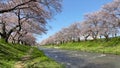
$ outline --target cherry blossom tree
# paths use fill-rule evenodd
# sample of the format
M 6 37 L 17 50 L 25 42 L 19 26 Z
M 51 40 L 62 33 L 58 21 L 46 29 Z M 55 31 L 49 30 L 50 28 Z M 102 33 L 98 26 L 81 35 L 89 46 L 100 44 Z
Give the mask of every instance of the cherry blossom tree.
M 55 10 L 56 13 L 56 11 L 59 12 L 61 8 L 61 0 L 1 0 L 0 3 L 0 13 L 9 12 L 19 9 L 25 10 L 23 9 L 31 10 L 33 12 L 37 12 L 42 11 L 40 12 L 44 11 L 47 12 L 45 11 L 52 13 L 50 12 Z
M 48 42 L 54 43 L 53 42 L 51 42 L 55 40 L 56 41 L 58 41 L 64 43 L 65 41 L 65 43 L 69 41 L 69 42 L 79 40 L 83 40 L 87 41 L 88 39 L 95 40 L 99 38 L 100 36 L 100 40 L 102 38 L 106 38 L 104 39 L 109 40 L 110 37 L 116 37 L 120 30 L 120 0 L 113 0 L 113 1 L 102 6 L 102 8 L 98 11 L 93 12 L 91 13 L 85 14 L 84 18 L 85 19 L 81 22 L 74 23 L 67 27 L 62 29 L 54 35 L 48 38 L 51 40 L 53 40 L 51 41 Z M 48 39 L 46 40 L 48 41 Z M 44 41 L 46 41 L 45 39 Z
M 20 40 L 22 44 L 29 45 L 35 45 L 36 41 L 35 36 L 34 38 L 33 34 L 28 33 L 22 37 L 21 38 Z
M 24 37 L 22 36 L 28 33 L 36 34 L 40 34 L 45 33 L 47 29 L 46 29 L 45 25 L 46 27 L 47 20 L 51 19 L 55 14 L 61 11 L 61 2 L 63 1 L 59 0 L 3 0 L 1 1 L 0 2 L 0 10 L 1 16 L 0 21 L 1 19 L 0 23 L 1 32 L 0 34 L 2 38 L 4 38 L 7 43 L 9 41 L 7 40 L 11 37 L 10 36 L 14 39 L 16 36 L 18 39 L 16 40 L 19 40 L 19 36 L 20 37 Z M 13 20 L 12 22 L 10 21 Z
M 86 22 L 84 22 L 86 25 L 83 26 L 86 27 L 85 29 L 91 34 L 87 34 L 90 35 L 95 40 L 96 40 L 99 34 L 99 29 L 101 28 L 99 26 L 101 23 L 100 23 L 100 18 L 99 17 L 100 14 L 99 14 L 99 11 L 91 13 L 85 15 L 85 20 L 86 20 Z M 88 28 L 87 27 L 88 27 Z M 87 29 L 86 28 L 87 28 Z M 88 29 L 88 30 L 87 29 Z
M 120 6 L 120 0 L 113 0 L 113 1 L 104 5 L 103 4 L 102 10 L 109 13 L 115 17 L 116 17 L 117 21 L 118 22 L 112 22 L 115 23 L 119 26 L 120 26 L 120 8 L 119 10 Z

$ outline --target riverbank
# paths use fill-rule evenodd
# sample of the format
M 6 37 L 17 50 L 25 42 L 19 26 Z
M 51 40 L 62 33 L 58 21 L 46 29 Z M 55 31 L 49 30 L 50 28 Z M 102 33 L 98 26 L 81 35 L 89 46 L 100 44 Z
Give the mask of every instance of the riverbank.
M 89 52 L 105 53 L 109 54 L 113 54 L 120 55 L 120 37 L 116 37 L 118 38 L 112 38 L 107 41 L 105 39 L 91 40 L 87 41 L 75 42 L 70 42 L 57 45 L 50 45 L 44 47 L 55 48 L 65 49 L 72 50 L 77 50 Z
M 62 65 L 59 64 L 53 60 L 45 56 L 43 52 L 39 50 L 37 49 L 39 48 L 27 46 L 25 45 L 13 44 L 7 43 L 0 39 L 0 68 L 62 68 Z

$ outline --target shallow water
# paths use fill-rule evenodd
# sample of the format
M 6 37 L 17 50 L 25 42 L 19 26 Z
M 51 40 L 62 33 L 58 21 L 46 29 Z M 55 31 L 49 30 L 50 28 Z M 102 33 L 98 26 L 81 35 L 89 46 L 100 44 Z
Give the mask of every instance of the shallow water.
M 91 53 L 83 52 L 79 51 L 65 50 L 50 48 L 40 48 L 40 50 L 43 50 L 46 55 L 51 58 L 62 64 L 66 66 L 66 68 L 120 68 L 120 56 L 114 55 L 105 54 Z

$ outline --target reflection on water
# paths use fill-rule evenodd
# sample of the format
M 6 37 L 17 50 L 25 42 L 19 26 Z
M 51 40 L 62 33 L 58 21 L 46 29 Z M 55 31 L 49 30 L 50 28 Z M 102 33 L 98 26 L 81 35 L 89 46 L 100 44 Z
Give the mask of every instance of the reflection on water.
M 53 49 L 41 48 L 39 49 L 44 51 L 46 55 L 56 60 L 56 61 L 61 63 L 62 64 L 66 65 L 66 68 L 120 68 L 120 56 L 113 55 L 103 54 L 91 53 L 76 51 L 65 50 L 55 49 Z

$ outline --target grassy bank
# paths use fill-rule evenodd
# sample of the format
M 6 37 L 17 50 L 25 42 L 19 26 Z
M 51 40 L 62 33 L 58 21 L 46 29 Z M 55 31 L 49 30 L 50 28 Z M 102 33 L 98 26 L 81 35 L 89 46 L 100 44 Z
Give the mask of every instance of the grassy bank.
M 2 40 L 0 40 L 0 68 L 59 68 L 63 67 L 61 65 L 57 63 L 53 60 L 45 56 L 43 52 L 34 47 L 25 46 L 25 45 L 12 44 L 6 43 Z
M 120 56 L 120 37 L 116 37 L 118 38 L 112 38 L 107 41 L 105 39 L 91 40 L 87 41 L 75 42 L 70 42 L 58 45 L 52 45 L 46 47 L 54 47 L 64 49 L 77 50 L 91 52 L 105 53 L 112 54 L 119 54 Z

